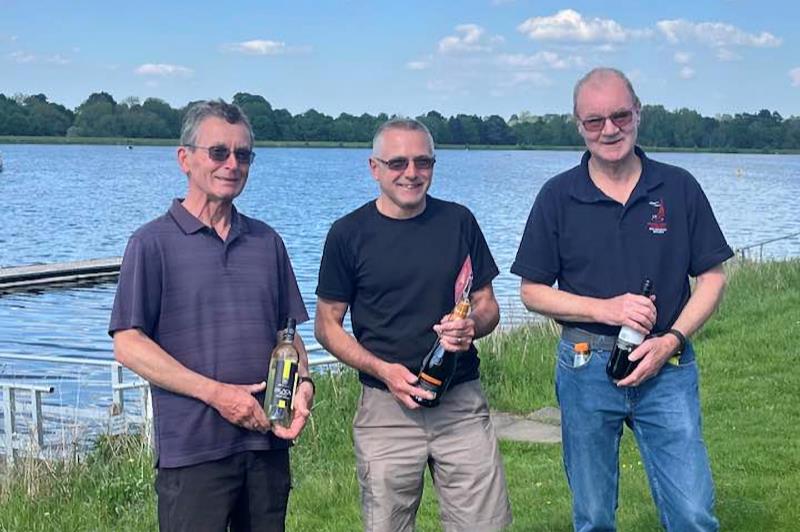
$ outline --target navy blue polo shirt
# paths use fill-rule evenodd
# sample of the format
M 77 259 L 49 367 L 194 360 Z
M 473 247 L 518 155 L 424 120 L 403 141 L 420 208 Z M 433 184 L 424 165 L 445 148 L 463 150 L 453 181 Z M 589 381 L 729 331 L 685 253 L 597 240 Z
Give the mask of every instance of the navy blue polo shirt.
M 623 205 L 607 196 L 591 181 L 588 170 L 589 152 L 585 152 L 580 165 L 550 179 L 540 190 L 530 213 L 519 249 L 510 271 L 532 282 L 551 286 L 557 281 L 559 290 L 579 295 L 606 299 L 626 293 L 639 293 L 644 277 L 652 278 L 656 297 L 657 319 L 653 333 L 669 329 L 679 315 L 690 296 L 689 276 L 696 276 L 725 261 L 733 255 L 719 227 L 706 196 L 693 176 L 686 170 L 649 159 L 637 146 L 636 153 L 642 161 L 642 174 L 627 203 Z M 620 327 L 597 323 L 560 322 L 568 326 L 577 326 L 597 334 L 616 335 Z
M 108 333 L 137 327 L 185 367 L 217 381 L 236 384 L 254 384 L 266 379 L 270 352 L 276 343 L 276 333 L 289 316 L 302 323 L 308 318 L 283 241 L 272 228 L 233 209 L 230 232 L 225 241 L 185 209 L 176 198 L 167 213 L 138 229 L 129 240 L 123 260 Z M 220 459 L 241 451 L 287 448 L 288 443 L 273 436 L 244 429 L 228 422 L 214 409 L 201 401 L 152 386 L 157 467 L 180 467 Z

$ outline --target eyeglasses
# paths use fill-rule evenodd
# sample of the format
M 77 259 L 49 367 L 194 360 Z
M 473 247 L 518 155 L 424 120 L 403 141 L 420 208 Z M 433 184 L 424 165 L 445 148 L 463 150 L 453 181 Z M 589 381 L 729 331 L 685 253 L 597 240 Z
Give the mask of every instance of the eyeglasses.
M 630 125 L 633 121 L 635 111 L 630 109 L 615 112 L 608 116 L 593 117 L 583 120 L 579 119 L 584 129 L 588 132 L 596 133 L 602 131 L 605 126 L 606 120 L 610 120 L 618 129 L 623 129 Z
M 227 161 L 231 154 L 231 150 L 227 146 L 219 145 L 208 147 L 187 144 L 186 147 L 207 150 L 210 159 L 221 163 Z M 251 165 L 255 157 L 255 152 L 250 149 L 241 148 L 233 151 L 236 162 L 243 165 Z
M 405 157 L 398 157 L 388 160 L 384 160 L 377 157 L 372 158 L 386 165 L 391 171 L 403 171 L 409 166 L 409 158 Z M 427 170 L 432 169 L 436 161 L 435 157 L 419 156 L 412 159 L 416 168 L 422 170 Z

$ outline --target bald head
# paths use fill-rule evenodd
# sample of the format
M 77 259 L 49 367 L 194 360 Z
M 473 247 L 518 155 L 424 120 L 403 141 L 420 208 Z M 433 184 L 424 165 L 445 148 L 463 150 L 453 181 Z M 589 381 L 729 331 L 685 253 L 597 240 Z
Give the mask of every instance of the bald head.
M 593 69 L 581 78 L 576 84 L 573 93 L 573 114 L 578 119 L 578 100 L 582 89 L 588 85 L 601 85 L 612 79 L 620 80 L 625 86 L 630 94 L 633 107 L 638 111 L 641 107 L 641 103 L 630 81 L 624 73 L 617 69 L 608 67 L 599 67 Z

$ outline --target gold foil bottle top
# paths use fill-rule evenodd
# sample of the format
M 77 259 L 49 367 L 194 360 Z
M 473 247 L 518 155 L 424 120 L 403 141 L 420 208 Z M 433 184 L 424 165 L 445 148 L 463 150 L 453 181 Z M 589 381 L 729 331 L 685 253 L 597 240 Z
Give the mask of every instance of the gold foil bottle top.
M 451 314 L 451 319 L 465 319 L 468 315 L 470 311 L 470 303 L 468 299 L 463 299 L 457 303 Z

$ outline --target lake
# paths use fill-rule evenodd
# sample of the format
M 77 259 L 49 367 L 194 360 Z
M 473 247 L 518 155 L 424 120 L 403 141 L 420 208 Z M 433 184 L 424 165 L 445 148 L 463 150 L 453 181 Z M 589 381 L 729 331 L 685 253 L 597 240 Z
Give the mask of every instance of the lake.
M 166 211 L 172 198 L 184 196 L 186 177 L 178 170 L 173 147 L 0 145 L 6 169 L 0 174 L 0 194 L 6 207 L 4 230 L 0 235 L 0 267 L 122 255 L 127 239 L 137 227 Z M 368 149 L 320 149 L 258 148 L 247 187 L 236 203 L 241 212 L 266 221 L 282 235 L 290 254 L 304 300 L 313 316 L 317 272 L 325 235 L 332 221 L 375 197 L 378 189 L 367 168 Z M 518 301 L 519 279 L 509 273 L 531 204 L 541 185 L 550 177 L 578 163 L 581 153 L 566 151 L 487 151 L 439 150 L 431 195 L 468 205 L 478 219 L 502 274 L 494 283 L 506 326 L 527 316 Z M 736 248 L 800 230 L 797 200 L 800 195 L 800 156 L 674 153 L 653 153 L 655 159 L 682 166 L 694 174 L 706 192 L 729 243 Z M 13 293 L 0 296 L 0 352 L 71 357 L 111 358 L 111 343 L 106 331 L 115 285 L 114 283 Z M 0 381 L 35 377 L 28 365 L 0 360 Z M 764 253 L 775 258 L 800 255 L 800 238 L 767 245 Z M 83 392 L 81 386 L 67 387 L 67 402 Z M 48 370 L 50 378 L 67 378 L 62 367 Z M 307 341 L 314 341 L 309 323 L 299 329 Z M 107 383 L 108 376 L 103 372 L 89 375 Z

